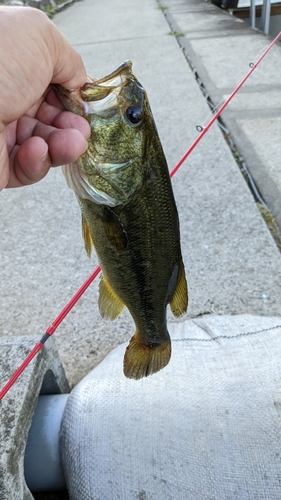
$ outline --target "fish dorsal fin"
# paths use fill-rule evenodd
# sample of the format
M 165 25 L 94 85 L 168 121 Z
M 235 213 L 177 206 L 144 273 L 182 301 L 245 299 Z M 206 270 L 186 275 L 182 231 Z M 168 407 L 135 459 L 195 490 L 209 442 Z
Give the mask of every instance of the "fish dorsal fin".
M 99 286 L 99 299 L 98 301 L 100 313 L 103 318 L 113 320 L 117 318 L 124 308 L 125 306 L 124 304 L 112 288 L 104 276 L 102 274 Z
M 86 252 L 89 258 L 91 255 L 93 243 L 93 242 L 88 224 L 83 214 L 82 215 L 82 234 L 84 241 Z
M 172 298 L 170 302 L 170 307 L 172 312 L 175 317 L 183 316 L 186 312 L 188 304 L 188 293 L 184 267 L 182 260 L 179 267 L 179 270 L 176 287 Z

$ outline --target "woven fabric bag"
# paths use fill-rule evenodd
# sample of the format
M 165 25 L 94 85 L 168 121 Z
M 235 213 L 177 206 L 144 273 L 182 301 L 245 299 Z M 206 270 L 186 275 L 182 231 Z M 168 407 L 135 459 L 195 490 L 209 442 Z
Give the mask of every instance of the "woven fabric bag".
M 172 357 L 168 366 L 157 374 L 137 381 L 125 379 L 122 369 L 125 344 L 114 350 L 74 388 L 67 402 L 61 429 L 61 450 L 63 466 L 71 500 L 281 500 L 281 318 L 242 316 L 208 316 L 169 325 L 172 341 Z

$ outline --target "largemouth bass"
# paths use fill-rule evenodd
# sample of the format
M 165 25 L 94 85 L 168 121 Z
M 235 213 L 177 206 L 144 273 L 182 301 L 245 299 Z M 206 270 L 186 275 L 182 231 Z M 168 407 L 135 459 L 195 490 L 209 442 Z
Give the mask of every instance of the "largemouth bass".
M 132 72 L 132 62 L 126 61 L 116 71 L 100 79 L 93 79 L 80 88 L 70 91 L 55 84 L 56 95 L 67 109 L 86 118 L 90 124 L 91 132 L 87 151 L 73 164 L 62 167 L 69 187 L 75 191 L 82 213 L 82 230 L 86 250 L 89 257 L 94 244 L 102 271 L 99 287 L 99 309 L 102 317 L 114 320 L 126 305 L 135 321 L 136 330 L 126 350 L 124 358 L 124 373 L 126 377 L 136 379 L 153 374 L 167 365 L 171 355 L 171 343 L 166 322 L 166 308 L 169 303 L 173 314 L 178 317 L 184 314 L 187 308 L 187 287 L 180 245 L 179 221 L 167 165 L 145 91 Z

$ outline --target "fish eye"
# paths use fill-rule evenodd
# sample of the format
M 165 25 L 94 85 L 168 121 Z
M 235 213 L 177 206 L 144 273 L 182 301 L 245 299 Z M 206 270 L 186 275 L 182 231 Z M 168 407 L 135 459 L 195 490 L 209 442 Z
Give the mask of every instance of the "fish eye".
M 141 122 L 143 117 L 142 114 L 142 109 L 139 107 L 135 105 L 130 105 L 126 110 L 125 114 L 126 118 L 130 125 L 136 126 L 137 125 Z

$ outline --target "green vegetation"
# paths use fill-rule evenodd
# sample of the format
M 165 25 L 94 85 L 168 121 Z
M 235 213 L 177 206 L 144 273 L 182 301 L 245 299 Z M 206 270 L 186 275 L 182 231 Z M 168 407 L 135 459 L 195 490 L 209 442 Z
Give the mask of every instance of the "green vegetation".
M 177 37 L 181 37 L 185 36 L 185 33 L 180 32 L 176 31 L 171 31 L 167 34 Z
M 56 13 L 56 9 L 50 4 L 45 7 L 44 12 L 50 17 L 51 17 Z
M 281 235 L 277 224 L 270 210 L 265 207 L 260 203 L 257 203 L 257 206 L 273 237 L 276 243 L 279 250 L 281 251 Z

